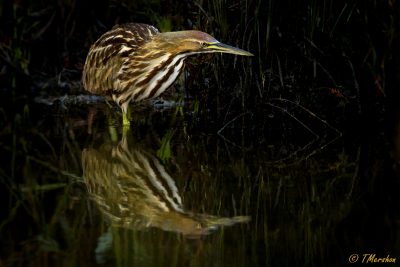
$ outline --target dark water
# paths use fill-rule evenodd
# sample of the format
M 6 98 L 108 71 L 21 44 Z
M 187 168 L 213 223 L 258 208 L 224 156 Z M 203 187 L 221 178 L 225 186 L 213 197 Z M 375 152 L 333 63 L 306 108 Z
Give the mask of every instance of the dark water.
M 393 119 L 382 129 L 339 131 L 309 114 L 300 116 L 300 111 L 292 111 L 298 117 L 294 118 L 281 110 L 271 107 L 263 114 L 244 113 L 218 124 L 195 115 L 180 115 L 179 108 L 166 111 L 134 115 L 134 123 L 129 131 L 117 126 L 107 126 L 105 111 L 98 111 L 91 126 L 87 122 L 88 106 L 71 111 L 37 105 L 21 107 L 2 123 L 1 141 L 3 213 L 0 228 L 2 250 L 0 266 L 346 266 L 352 254 L 359 254 L 358 263 L 369 258 L 362 254 L 376 254 L 374 258 L 400 258 L 399 227 L 399 167 L 397 163 L 400 157 L 399 120 Z

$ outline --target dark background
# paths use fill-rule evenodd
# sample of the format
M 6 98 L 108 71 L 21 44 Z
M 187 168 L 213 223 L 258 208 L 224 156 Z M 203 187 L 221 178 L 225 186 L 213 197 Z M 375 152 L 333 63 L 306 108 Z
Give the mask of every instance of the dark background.
M 204 64 L 198 57 L 191 61 L 200 63 L 189 69 L 191 74 L 186 90 L 201 99 L 202 106 L 216 110 L 224 116 L 228 104 L 232 102 L 242 110 L 252 109 L 268 101 L 273 97 L 281 97 L 299 101 L 328 119 L 333 112 L 332 119 L 343 121 L 347 117 L 362 116 L 365 122 L 380 118 L 386 107 L 395 107 L 399 98 L 399 33 L 399 5 L 397 1 L 311 1 L 307 4 L 302 1 L 190 1 L 105 1 L 5 1 L 0 4 L 1 88 L 3 105 L 7 109 L 18 101 L 29 102 L 37 95 L 52 96 L 84 93 L 79 79 L 89 46 L 103 33 L 117 23 L 138 22 L 152 24 L 164 31 L 190 29 L 197 29 L 208 32 L 221 41 L 249 50 L 255 55 L 250 61 L 229 57 L 218 57 L 209 64 Z
M 237 195 L 247 192 L 243 209 L 255 218 L 244 233 L 244 255 L 252 255 L 254 265 L 266 265 L 265 251 L 272 250 L 272 262 L 283 262 L 290 266 L 297 260 L 285 256 L 297 254 L 302 263 L 310 265 L 314 255 L 322 255 L 314 262 L 316 266 L 332 261 L 343 267 L 351 253 L 379 253 L 381 257 L 398 251 L 400 132 L 400 10 L 399 1 L 349 0 L 282 0 L 144 1 L 13 0 L 0 2 L 0 179 L 6 219 L 0 224 L 2 256 L 9 263 L 30 263 L 34 251 L 39 267 L 53 253 L 57 246 L 59 259 L 64 259 L 65 247 L 71 248 L 84 263 L 87 258 L 92 259 L 93 244 L 81 249 L 82 244 L 95 243 L 102 227 L 79 220 L 88 213 L 84 194 L 76 195 L 71 181 L 82 175 L 80 154 L 94 135 L 87 135 L 86 122 L 90 107 L 71 102 L 63 103 L 60 97 L 86 95 L 81 83 L 81 73 L 89 47 L 98 37 L 118 23 L 137 22 L 152 24 L 162 31 L 197 29 L 209 33 L 220 41 L 252 52 L 255 56 L 250 59 L 226 55 L 198 56 L 188 60 L 183 82 L 177 82 L 170 91 L 183 91 L 188 103 L 184 130 L 176 130 L 164 114 L 134 116 L 134 121 L 156 121 L 157 142 L 152 141 L 145 122 L 135 133 L 153 149 L 159 149 L 170 133 L 172 156 L 189 175 L 197 171 L 200 178 L 205 165 L 213 175 L 193 186 L 193 207 L 204 199 L 204 193 L 216 183 L 222 184 L 214 192 L 217 203 L 221 192 L 238 190 Z M 321 136 L 312 155 L 294 155 L 294 162 L 268 165 L 271 154 L 285 157 L 304 143 L 309 134 L 297 121 L 301 122 Z M 224 135 L 235 143 L 219 145 L 204 133 L 215 133 L 225 125 Z M 330 150 L 324 150 L 323 141 L 329 138 L 333 128 L 343 136 Z M 61 231 L 68 220 L 68 212 L 79 215 L 73 216 L 72 230 Z M 98 114 L 94 124 L 105 126 L 106 117 Z M 213 178 L 220 168 L 228 174 L 219 180 Z M 70 208 L 76 199 L 81 199 L 80 209 Z M 176 99 L 179 95 L 165 93 L 166 97 Z M 37 185 L 44 185 L 43 192 L 35 189 Z M 226 180 L 232 182 L 232 188 L 225 186 Z M 283 180 L 282 198 L 278 193 Z M 318 236 L 307 236 L 307 229 Z M 243 181 L 243 187 L 237 187 L 238 180 Z M 271 179 L 271 185 L 265 186 L 267 179 Z M 75 126 L 77 120 L 83 127 Z M 216 203 L 214 211 L 220 211 Z

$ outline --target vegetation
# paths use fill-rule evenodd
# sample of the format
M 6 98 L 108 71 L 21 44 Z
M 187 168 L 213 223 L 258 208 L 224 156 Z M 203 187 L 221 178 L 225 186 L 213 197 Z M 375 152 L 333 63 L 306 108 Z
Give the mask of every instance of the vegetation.
M 323 108 L 326 101 L 330 111 L 346 110 L 346 115 L 362 113 L 373 115 L 382 112 L 382 102 L 397 95 L 399 57 L 397 52 L 399 23 L 398 4 L 394 1 L 312 1 L 307 4 L 295 1 L 253 0 L 227 2 L 223 0 L 178 2 L 168 1 L 119 1 L 81 2 L 68 0 L 59 2 L 49 1 L 11 1 L 1 4 L 1 55 L 3 70 L 1 74 L 3 90 L 16 101 L 39 95 L 52 96 L 83 93 L 80 83 L 80 73 L 89 47 L 97 37 L 117 23 L 136 21 L 153 24 L 163 30 L 199 29 L 208 32 L 223 41 L 250 50 L 256 55 L 252 60 L 229 57 L 218 57 L 212 60 L 211 69 L 199 58 L 191 63 L 196 65 L 189 69 L 186 84 L 190 94 L 200 101 L 204 110 L 215 110 L 222 119 L 236 106 L 244 110 L 250 110 L 269 101 L 270 97 L 282 97 L 303 103 L 324 115 Z M 231 78 L 232 71 L 238 74 Z

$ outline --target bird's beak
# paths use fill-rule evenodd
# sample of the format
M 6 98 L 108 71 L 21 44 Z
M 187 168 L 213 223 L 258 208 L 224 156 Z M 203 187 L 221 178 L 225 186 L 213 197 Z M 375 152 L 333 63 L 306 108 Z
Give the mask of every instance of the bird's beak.
M 254 56 L 253 54 L 244 50 L 228 45 L 218 42 L 219 43 L 214 43 L 209 45 L 207 48 L 211 50 L 213 52 L 217 52 L 233 54 L 237 55 L 248 56 Z

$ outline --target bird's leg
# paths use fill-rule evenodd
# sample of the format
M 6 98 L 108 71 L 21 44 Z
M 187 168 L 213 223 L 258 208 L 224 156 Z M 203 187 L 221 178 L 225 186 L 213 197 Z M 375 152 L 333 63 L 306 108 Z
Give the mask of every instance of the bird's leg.
M 123 126 L 129 128 L 130 125 L 131 115 L 129 104 L 129 102 L 125 102 L 121 107 L 123 116 Z
M 130 112 L 126 113 L 123 113 L 123 120 L 122 131 L 122 135 L 123 137 L 127 135 L 127 133 L 130 129 Z M 128 109 L 129 111 L 129 108 Z
M 129 126 L 130 124 L 130 120 L 129 116 L 130 118 L 129 114 L 125 113 L 123 113 L 123 126 Z
M 118 133 L 116 128 L 115 126 L 110 124 L 108 127 L 110 137 L 112 141 L 116 143 L 119 139 L 118 137 Z
M 108 129 L 110 137 L 113 142 L 117 142 L 119 138 L 118 137 L 118 132 L 116 128 L 116 123 L 115 119 L 113 115 L 113 107 L 112 103 L 109 102 L 107 98 L 106 97 L 105 101 L 108 108 L 107 116 L 108 124 Z
M 110 125 L 116 124 L 115 123 L 115 119 L 113 115 L 114 113 L 114 109 L 112 103 L 109 102 L 107 98 L 106 97 L 105 102 L 108 108 L 107 117 L 109 126 Z

